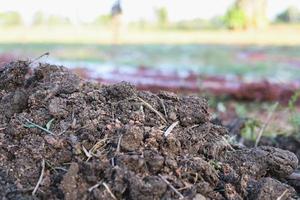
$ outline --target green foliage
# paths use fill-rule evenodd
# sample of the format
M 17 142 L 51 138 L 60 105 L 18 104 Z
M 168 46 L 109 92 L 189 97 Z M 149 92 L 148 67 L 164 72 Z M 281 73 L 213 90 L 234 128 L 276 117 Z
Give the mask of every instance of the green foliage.
M 36 12 L 33 18 L 33 24 L 34 26 L 45 25 L 53 26 L 60 25 L 66 25 L 71 24 L 71 22 L 68 18 L 57 15 L 46 15 L 42 12 L 38 11 L 39 12 Z
M 157 20 L 158 25 L 162 28 L 166 28 L 167 27 L 169 22 L 167 9 L 163 7 L 161 8 L 159 8 L 155 10 L 155 12 Z
M 23 126 L 27 128 L 37 128 L 49 134 L 53 135 L 55 134 L 48 129 L 49 128 L 50 128 L 51 125 L 47 125 L 48 127 L 46 128 L 43 127 L 35 123 L 30 121 L 29 119 L 23 117 L 19 117 L 23 120 L 27 122 L 22 124 L 24 125 Z
M 172 27 L 176 28 L 174 29 L 187 30 L 192 30 L 211 29 L 217 29 L 224 28 L 224 25 L 221 18 L 220 17 L 216 17 L 209 20 L 199 19 L 201 18 L 196 19 L 186 20 L 182 20 L 172 24 Z
M 50 25 L 66 25 L 71 24 L 70 20 L 68 18 L 57 15 L 50 15 L 47 20 L 47 24 Z
M 295 113 L 291 116 L 290 121 L 290 122 L 294 128 L 295 132 L 299 132 L 300 130 L 300 115 L 299 113 Z
M 241 130 L 241 134 L 244 138 L 249 139 L 254 141 L 256 139 L 256 135 L 255 132 L 261 125 L 259 121 L 255 119 L 248 119 L 245 124 L 244 128 Z
M 101 15 L 99 16 L 94 20 L 93 24 L 102 26 L 106 26 L 110 24 L 112 19 L 112 16 L 110 15 Z
M 236 6 L 234 6 L 229 9 L 224 17 L 224 23 L 228 28 L 233 29 L 244 29 L 246 26 L 246 15 L 244 11 L 240 8 Z
M 222 168 L 222 163 L 218 161 L 214 160 L 210 160 L 209 162 L 211 166 L 212 165 L 213 166 L 215 170 L 221 170 Z
M 244 118 L 247 117 L 248 111 L 245 105 L 244 104 L 236 103 L 235 108 L 235 110 L 237 114 L 240 118 Z
M 33 17 L 33 25 L 41 25 L 46 23 L 47 19 L 45 15 L 41 12 L 39 11 L 40 12 L 36 12 Z
M 47 130 L 50 130 L 52 123 L 55 119 L 54 118 L 52 119 L 51 120 L 47 122 L 46 127 Z
M 289 101 L 288 106 L 291 112 L 292 110 L 294 112 L 296 108 L 296 105 L 295 105 L 300 96 L 300 91 L 298 91 L 294 93 L 292 97 L 291 97 Z
M 17 12 L 3 12 L 5 13 L 0 13 L 0 26 L 17 26 L 22 24 L 22 20 L 21 15 Z
M 289 101 L 288 106 L 290 111 L 290 115 L 289 120 L 290 123 L 293 127 L 295 131 L 295 132 L 299 132 L 300 130 L 300 113 L 297 112 L 296 108 L 296 104 L 297 102 L 300 98 L 300 91 L 295 92 L 294 94 Z
M 292 6 L 288 8 L 281 13 L 276 17 L 276 21 L 278 22 L 291 23 L 299 23 L 300 21 L 300 12 L 298 8 Z

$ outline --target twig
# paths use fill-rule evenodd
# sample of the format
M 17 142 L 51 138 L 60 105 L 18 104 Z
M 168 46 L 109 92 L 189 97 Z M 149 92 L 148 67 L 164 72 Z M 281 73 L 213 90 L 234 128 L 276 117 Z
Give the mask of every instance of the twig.
M 101 181 L 99 182 L 93 186 L 88 189 L 89 192 L 91 192 L 96 188 L 100 186 L 103 182 L 104 181 Z
M 56 167 L 53 169 L 57 170 L 61 170 L 67 172 L 68 170 L 62 167 Z
M 23 119 L 29 124 L 44 131 L 49 134 L 54 135 L 56 135 L 54 133 L 49 130 L 48 130 L 45 128 L 39 125 L 32 122 L 28 119 L 24 117 L 20 117 Z M 25 126 L 26 128 L 26 124 L 22 124 Z
M 116 153 L 119 153 L 120 151 L 120 146 L 122 138 L 123 135 L 121 135 L 118 140 L 117 149 L 116 148 Z
M 36 185 L 33 191 L 32 192 L 32 196 L 34 196 L 36 192 L 38 189 L 38 188 L 42 181 L 44 173 L 45 167 L 45 161 L 43 158 L 42 162 L 41 167 L 42 165 L 42 168 L 40 176 Z
M 86 161 L 87 163 L 93 156 L 97 156 L 93 153 L 102 146 L 103 146 L 104 142 L 108 139 L 107 138 L 106 136 L 105 138 L 100 140 L 88 151 L 87 150 L 82 144 L 82 147 L 84 152 L 87 157 L 88 157 Z
M 295 180 L 299 180 L 300 182 L 300 173 L 295 173 L 295 172 L 291 174 L 288 178 L 289 179 Z
M 180 198 L 181 199 L 185 198 L 184 197 L 171 183 L 160 174 L 158 174 L 161 179 L 176 193 Z
M 115 157 L 112 157 L 111 160 L 111 165 L 114 166 L 115 166 Z
M 167 137 L 175 127 L 177 124 L 178 126 L 179 121 L 174 122 L 172 125 L 170 125 L 166 131 L 165 130 L 164 136 Z
M 105 136 L 106 137 L 102 139 L 97 142 L 89 151 L 89 153 L 93 155 L 94 152 L 102 146 L 103 146 L 104 142 L 106 142 L 107 139 L 109 139 Z
M 46 164 L 51 168 L 51 170 L 57 171 L 56 170 L 68 171 L 68 170 L 62 167 L 54 167 L 50 162 L 50 161 L 45 160 Z
M 0 131 L 2 131 L 6 129 L 7 128 L 4 127 L 0 128 Z
M 86 163 L 87 162 L 88 162 L 89 159 L 93 157 L 92 156 L 88 150 L 87 152 L 87 150 L 84 146 L 83 144 L 82 147 L 82 148 L 84 152 L 87 157 Z
M 186 186 L 185 186 L 181 188 L 178 189 L 178 191 L 180 191 L 191 188 L 192 186 L 193 185 L 188 185 Z
M 287 189 L 275 200 L 281 200 L 288 191 L 288 189 Z
M 106 189 L 109 193 L 113 199 L 117 200 L 116 196 L 113 194 L 108 185 L 104 182 L 102 182 L 102 184 Z
M 47 122 L 46 127 L 47 130 L 50 130 L 52 123 L 55 119 L 53 117 L 51 120 Z
M 47 52 L 34 59 L 30 62 L 28 63 L 31 64 L 35 62 L 41 58 L 45 56 L 49 56 L 50 54 L 51 53 Z
M 137 97 L 144 105 L 145 103 L 145 107 L 146 106 L 151 110 L 157 114 L 166 124 L 167 122 L 166 120 L 161 113 L 155 109 L 148 103 L 146 101 L 139 97 Z
M 269 113 L 266 121 L 258 134 L 257 139 L 256 137 L 255 147 L 257 147 L 263 134 L 263 133 L 267 127 L 271 120 L 275 110 L 276 110 L 277 106 L 278 106 L 278 102 L 276 102 Z
M 192 126 L 187 128 L 187 130 L 190 130 L 199 126 L 201 125 L 197 124 L 194 124 L 196 125 L 192 125 Z
M 45 160 L 45 164 L 49 167 L 50 167 L 50 170 L 52 170 L 56 171 L 54 165 L 53 167 L 52 163 L 49 162 L 51 161 Z
M 159 98 L 160 101 L 162 105 L 164 111 L 165 117 L 167 117 L 167 113 L 166 108 L 164 102 L 164 100 Z
M 145 115 L 143 105 L 140 106 L 140 111 L 142 114 L 143 118 L 145 118 Z
M 69 128 L 68 126 L 67 128 L 59 133 L 58 132 L 58 136 L 60 136 L 66 132 Z

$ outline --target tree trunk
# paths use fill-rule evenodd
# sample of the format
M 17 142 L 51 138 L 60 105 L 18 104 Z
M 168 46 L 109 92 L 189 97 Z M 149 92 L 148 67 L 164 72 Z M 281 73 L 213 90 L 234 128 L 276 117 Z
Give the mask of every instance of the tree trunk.
M 245 12 L 247 19 L 246 24 L 246 28 L 262 28 L 267 26 L 267 19 L 266 14 L 267 4 L 267 0 L 236 0 L 236 6 L 243 10 Z

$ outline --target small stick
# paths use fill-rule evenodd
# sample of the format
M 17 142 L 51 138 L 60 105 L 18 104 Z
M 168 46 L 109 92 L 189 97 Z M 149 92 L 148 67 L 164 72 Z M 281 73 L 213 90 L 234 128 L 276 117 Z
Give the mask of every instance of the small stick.
M 258 134 L 257 139 L 256 137 L 255 147 L 257 147 L 263 134 L 263 133 L 267 127 L 272 118 L 273 115 L 275 110 L 276 110 L 277 106 L 278 106 L 278 102 L 276 102 L 273 107 L 268 116 L 266 121 Z
M 32 196 L 34 196 L 36 192 L 38 189 L 38 188 L 42 181 L 44 173 L 45 167 L 45 161 L 43 158 L 42 162 L 41 167 L 42 165 L 42 168 L 40 176 L 36 185 L 33 191 L 32 192 Z
M 49 170 L 53 170 L 56 171 L 55 167 L 50 163 L 50 161 L 45 160 L 45 164 L 52 169 Z
M 70 127 L 67 128 L 58 134 L 58 136 L 60 136 L 65 133 L 68 129 Z
M 180 198 L 181 199 L 185 198 L 184 197 L 171 183 L 160 174 L 158 174 L 161 179 L 176 193 Z
M 162 105 L 164 111 L 165 117 L 167 117 L 167 113 L 165 105 L 163 100 L 159 98 L 160 101 Z
M 91 157 L 92 159 L 92 156 L 88 150 L 87 152 L 87 150 L 84 146 L 83 144 L 82 147 L 82 148 L 84 152 L 87 157 L 86 163 L 87 162 L 88 162 Z
M 184 187 L 178 189 L 178 191 L 180 191 L 191 188 L 193 186 L 188 185 Z
M 187 130 L 190 130 L 199 126 L 201 125 L 197 124 L 194 124 L 196 125 L 192 125 L 192 126 L 187 128 Z
M 120 151 L 120 146 L 122 138 L 123 135 L 121 135 L 118 140 L 117 149 L 116 148 L 116 153 L 119 153 Z
M 88 157 L 86 161 L 87 162 L 94 156 L 95 156 L 94 152 L 102 146 L 103 146 L 103 145 L 107 139 L 107 137 L 104 137 L 106 138 L 99 140 L 88 152 L 87 150 L 82 144 L 82 148 L 86 156 Z
M 30 62 L 28 63 L 31 64 L 35 62 L 41 58 L 45 56 L 49 56 L 50 54 L 51 53 L 47 52 L 34 59 Z
M 103 145 L 106 141 L 108 139 L 105 135 L 105 138 L 102 139 L 97 142 L 89 151 L 90 154 L 92 155 L 96 150 L 102 146 L 103 146 Z
M 67 173 L 68 170 L 62 167 L 54 167 L 49 161 L 45 160 L 46 164 L 52 169 L 50 170 L 55 170 L 53 171 L 59 170 L 66 171 Z
M 56 167 L 53 169 L 57 170 L 55 169 L 60 170 L 67 172 L 68 170 L 62 167 Z
M 164 136 L 167 137 L 175 127 L 177 124 L 178 126 L 179 121 L 174 122 L 171 126 L 170 124 L 169 128 L 165 131 Z
M 140 110 L 140 111 L 142 114 L 143 118 L 145 118 L 145 115 L 143 105 L 141 105 Z
M 113 166 L 115 166 L 115 158 L 114 156 L 111 160 L 112 167 Z
M 102 182 L 102 184 L 106 189 L 109 193 L 113 199 L 117 200 L 116 196 L 113 194 L 108 185 L 104 182 Z
M 88 189 L 89 192 L 91 192 L 96 188 L 100 186 L 103 182 L 104 181 L 101 181 L 99 182 L 93 186 Z
M 166 124 L 167 122 L 166 120 L 161 113 L 155 109 L 148 103 L 146 101 L 139 97 L 137 97 L 141 102 L 145 104 L 145 106 L 146 106 L 151 110 L 157 114 Z
M 290 179 L 295 180 L 299 180 L 300 182 L 300 173 L 293 173 L 287 178 Z
M 31 125 L 35 126 L 35 127 L 40 129 L 48 133 L 48 134 L 55 135 L 54 133 L 49 130 L 48 131 L 45 127 L 44 129 L 43 127 L 32 122 L 28 119 L 24 117 L 20 117 L 22 118 L 28 123 Z
M 287 189 L 275 200 L 281 200 L 288 191 L 288 189 Z

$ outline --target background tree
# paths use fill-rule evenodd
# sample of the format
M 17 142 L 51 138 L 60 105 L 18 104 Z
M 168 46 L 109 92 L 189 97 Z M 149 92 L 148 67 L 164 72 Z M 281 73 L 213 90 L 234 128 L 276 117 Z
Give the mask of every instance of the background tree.
M 234 5 L 228 10 L 224 18 L 224 21 L 227 27 L 231 29 L 242 29 L 246 28 L 246 15 L 244 11 L 240 8 L 238 6 Z
M 280 22 L 289 23 L 299 23 L 300 21 L 300 12 L 298 8 L 292 6 L 288 8 L 281 13 L 276 17 L 276 21 Z
M 111 21 L 112 25 L 113 39 L 113 43 L 117 43 L 116 44 L 120 42 L 120 35 L 122 23 L 122 15 L 123 11 L 122 9 L 121 0 L 116 0 L 111 9 Z
M 159 27 L 164 28 L 168 27 L 169 22 L 167 9 L 163 7 L 156 9 L 155 12 L 157 20 L 157 22 L 159 26 Z
M 102 15 L 98 16 L 94 21 L 93 24 L 103 26 L 107 26 L 111 23 L 112 19 L 112 16 L 110 15 Z
M 17 26 L 22 24 L 22 20 L 21 15 L 17 12 L 3 12 L 5 13 L 0 13 L 0 25 L 5 26 Z
M 40 25 L 45 24 L 47 19 L 46 20 L 46 16 L 42 13 L 44 12 L 39 11 L 35 13 L 33 17 L 33 25 Z
M 71 23 L 70 19 L 69 18 L 58 15 L 50 15 L 47 20 L 47 24 L 51 26 L 62 25 L 70 25 Z
M 225 24 L 230 28 L 236 29 L 237 28 L 243 28 L 247 29 L 252 28 L 262 28 L 266 26 L 267 24 L 266 9 L 267 11 L 267 0 L 236 0 L 236 1 L 233 6 L 229 9 L 225 16 Z

